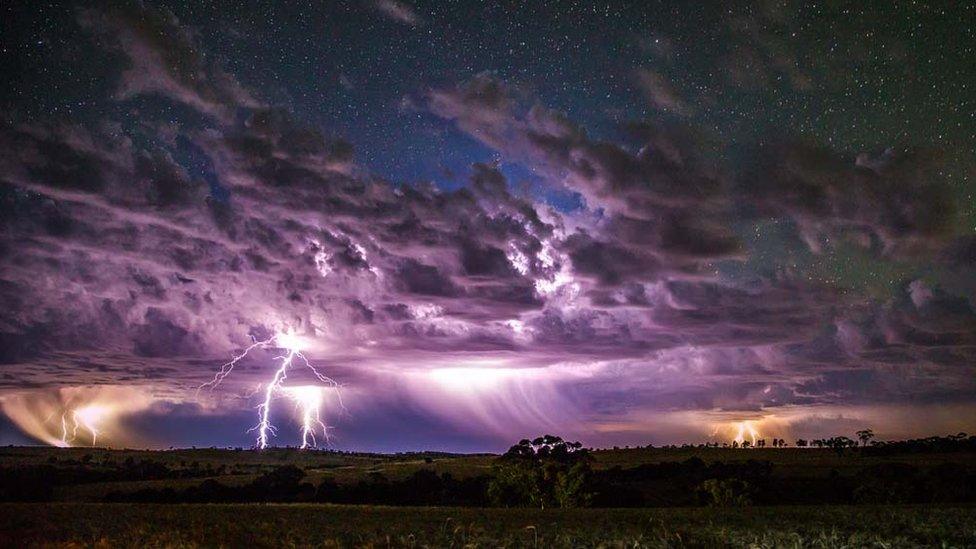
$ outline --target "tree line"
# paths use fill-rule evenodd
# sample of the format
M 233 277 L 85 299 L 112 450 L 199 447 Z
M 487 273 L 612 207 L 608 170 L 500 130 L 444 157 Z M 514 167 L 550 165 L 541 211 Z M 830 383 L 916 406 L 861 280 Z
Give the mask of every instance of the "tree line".
M 621 507 L 719 505 L 907 503 L 976 502 L 976 469 L 970 464 L 933 459 L 931 465 L 919 466 L 900 463 L 881 463 L 830 471 L 825 478 L 793 468 L 776 471 L 772 462 L 754 459 L 706 462 L 699 458 L 596 469 L 592 450 L 550 434 L 530 440 L 524 438 L 495 460 L 489 474 L 459 477 L 424 467 L 403 479 L 391 479 L 375 471 L 352 483 L 337 483 L 329 478 L 316 483 L 309 482 L 305 470 L 295 465 L 278 466 L 243 484 L 228 485 L 211 477 L 233 474 L 227 467 L 181 463 L 178 469 L 152 460 L 96 461 L 87 455 L 80 460 L 51 461 L 45 464 L 0 467 L 0 501 L 51 501 L 56 487 L 76 484 L 119 481 L 203 478 L 201 483 L 181 489 L 166 487 L 108 494 L 106 500 L 167 503 L 188 502 L 322 502 L 354 504 L 531 507 Z M 976 437 L 959 435 L 880 443 L 859 433 L 860 445 L 845 436 L 809 442 L 815 447 L 857 448 L 858 456 L 922 453 L 976 452 Z

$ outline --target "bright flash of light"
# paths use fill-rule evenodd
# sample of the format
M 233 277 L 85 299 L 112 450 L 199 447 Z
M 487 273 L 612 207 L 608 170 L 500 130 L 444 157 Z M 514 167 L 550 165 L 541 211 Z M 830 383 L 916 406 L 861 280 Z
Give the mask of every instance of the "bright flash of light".
M 237 363 L 255 348 L 265 349 L 270 348 L 283 350 L 288 352 L 273 358 L 281 362 L 264 390 L 264 398 L 257 408 L 259 421 L 249 432 L 257 431 L 256 446 L 262 450 L 267 447 L 270 436 L 276 435 L 276 430 L 271 421 L 271 406 L 276 394 L 283 392 L 287 394 L 294 390 L 304 388 L 285 388 L 283 384 L 291 367 L 298 361 L 306 367 L 321 382 L 330 386 L 338 392 L 339 386 L 337 382 L 319 372 L 302 352 L 306 345 L 301 337 L 292 333 L 281 332 L 265 340 L 255 342 L 222 366 L 210 381 L 198 387 L 198 391 L 205 388 L 212 389 L 221 383 L 233 370 Z M 297 403 L 303 408 L 303 449 L 315 444 L 314 429 L 320 424 L 325 432 L 325 426 L 320 419 L 320 409 L 322 400 L 321 393 L 314 404 L 305 397 Z M 339 396 L 340 407 L 343 405 Z M 292 394 L 293 399 L 298 399 Z
M 447 367 L 433 370 L 428 373 L 429 378 L 437 384 L 454 391 L 475 391 L 493 388 L 509 380 L 519 377 L 520 373 L 517 369 L 505 368 L 483 367 Z
M 121 417 L 145 411 L 158 399 L 144 386 L 98 385 L 94 386 L 67 386 L 35 389 L 0 395 L 0 412 L 22 431 L 37 440 L 53 446 L 64 447 L 94 443 L 103 446 L 128 446 L 148 444 L 152 441 L 132 431 L 132 425 L 118 421 Z
M 323 403 L 323 389 L 319 386 L 298 386 L 284 388 L 285 393 L 292 399 L 300 410 L 302 421 L 302 449 L 316 446 L 315 433 L 320 430 L 326 440 L 328 440 L 328 432 L 327 427 L 321 419 L 320 411 Z
M 736 430 L 736 434 L 733 440 L 740 445 L 745 441 L 747 436 L 749 437 L 751 445 L 755 445 L 757 441 L 761 436 L 756 426 L 755 422 L 750 420 L 751 421 L 741 421 L 734 424 L 734 429 Z
M 70 446 L 77 437 L 79 429 L 84 429 L 90 434 L 92 447 L 96 445 L 99 432 L 99 425 L 105 418 L 108 411 L 105 407 L 97 405 L 90 405 L 68 412 L 63 413 L 61 418 L 62 432 L 61 440 L 64 446 Z M 72 426 L 69 431 L 69 421 Z
M 290 333 L 282 333 L 275 336 L 275 339 L 277 346 L 288 350 L 297 353 L 303 350 L 305 346 L 305 343 L 300 336 Z
M 579 373 L 572 366 L 554 365 L 543 367 L 527 367 L 494 357 L 471 357 L 460 360 L 448 359 L 441 363 L 428 361 L 405 374 L 403 388 L 425 411 L 462 430 L 488 431 L 499 436 L 509 437 L 518 432 L 549 432 L 583 420 L 576 406 L 562 389 L 562 383 Z

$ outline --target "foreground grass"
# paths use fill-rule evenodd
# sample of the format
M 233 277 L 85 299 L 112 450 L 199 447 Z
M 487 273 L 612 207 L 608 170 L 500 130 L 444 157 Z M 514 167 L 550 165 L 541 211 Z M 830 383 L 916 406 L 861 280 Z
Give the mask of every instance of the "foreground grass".
M 782 547 L 976 547 L 976 508 L 900 507 L 766 507 L 731 509 L 614 509 L 540 510 L 432 508 L 405 508 L 296 504 L 135 505 L 119 504 L 56 503 L 48 504 L 0 504 L 0 546 L 190 546 L 463 547 L 681 547 L 685 546 Z

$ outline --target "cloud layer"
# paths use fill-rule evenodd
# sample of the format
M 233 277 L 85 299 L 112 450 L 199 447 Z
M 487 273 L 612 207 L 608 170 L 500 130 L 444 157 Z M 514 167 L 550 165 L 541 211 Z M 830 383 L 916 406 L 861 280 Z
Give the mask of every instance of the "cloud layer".
M 789 138 L 753 147 L 729 165 L 691 127 L 650 122 L 634 125 L 632 144 L 597 138 L 541 100 L 488 73 L 422 94 L 426 111 L 505 159 L 533 169 L 548 187 L 580 194 L 584 207 L 563 211 L 515 189 L 497 164 L 475 164 L 458 190 L 385 181 L 356 163 L 354 147 L 259 99 L 202 52 L 195 36 L 167 11 L 80 11 L 78 22 L 120 60 L 118 79 L 109 95 L 121 105 L 161 104 L 185 110 L 181 119 L 136 114 L 84 124 L 7 120 L 0 127 L 0 307 L 0 384 L 6 416 L 39 441 L 52 442 L 50 417 L 40 419 L 38 401 L 64 407 L 64 387 L 120 386 L 195 417 L 243 417 L 274 359 L 270 352 L 247 357 L 221 390 L 197 396 L 194 389 L 232 355 L 256 340 L 287 330 L 310 340 L 309 357 L 343 384 L 348 410 L 334 417 L 349 444 L 380 448 L 391 424 L 416 435 L 398 447 L 436 444 L 435 432 L 460 449 L 490 448 L 543 428 L 601 441 L 708 437 L 713 423 L 780 413 L 799 425 L 841 417 L 835 410 L 869 410 L 901 404 L 973 406 L 976 395 L 976 305 L 921 279 L 907 281 L 891 299 L 870 299 L 783 268 L 746 277 L 725 277 L 724 268 L 755 257 L 742 229 L 773 220 L 786 226 L 803 253 L 816 255 L 834 246 L 852 246 L 880 259 L 917 258 L 972 272 L 971 247 L 954 234 L 952 209 L 935 152 L 893 149 L 853 156 Z M 690 108 L 663 76 L 645 70 L 638 77 L 655 108 L 683 115 Z M 421 24 L 416 14 L 398 2 L 378 2 L 382 14 L 409 25 Z M 219 442 L 238 442 L 246 424 Z M 116 442 L 152 439 L 145 433 Z

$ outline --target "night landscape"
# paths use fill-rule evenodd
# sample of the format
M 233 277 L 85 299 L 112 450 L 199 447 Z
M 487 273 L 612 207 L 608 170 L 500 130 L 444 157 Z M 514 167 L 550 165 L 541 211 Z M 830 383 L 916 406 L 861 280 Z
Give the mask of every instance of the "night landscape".
M 267 2 L 104 1 L 0 4 L 0 421 L 0 547 L 973 547 L 976 540 L 976 4 L 897 2 L 508 2 L 376 0 Z

